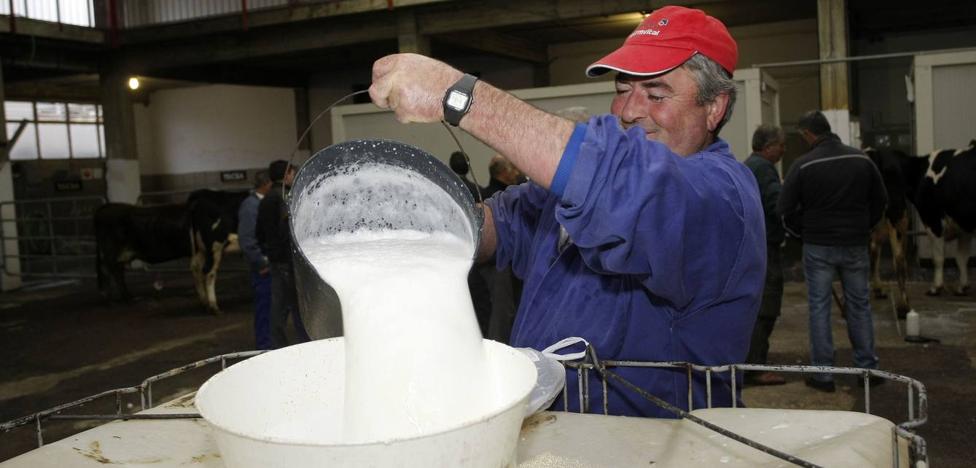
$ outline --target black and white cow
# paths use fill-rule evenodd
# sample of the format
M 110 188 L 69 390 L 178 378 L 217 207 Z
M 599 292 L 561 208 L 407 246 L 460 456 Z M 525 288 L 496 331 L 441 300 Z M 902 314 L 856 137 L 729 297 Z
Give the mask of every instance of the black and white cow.
M 197 293 L 202 304 L 215 314 L 220 313 L 216 300 L 215 281 L 223 253 L 236 249 L 237 207 L 248 193 L 217 192 L 208 190 L 192 192 L 187 203 L 145 207 L 118 203 L 109 203 L 96 210 L 94 218 L 97 247 L 96 266 L 99 288 L 103 295 L 110 297 L 113 283 L 123 301 L 131 298 L 124 280 L 124 267 L 137 258 L 149 265 L 191 256 L 191 268 Z
M 907 278 L 906 237 L 909 220 L 907 206 L 910 188 L 908 182 L 910 174 L 917 172 L 909 166 L 913 160 L 898 150 L 865 148 L 865 152 L 878 168 L 886 188 L 888 203 L 883 218 L 873 230 L 870 240 L 871 262 L 872 275 L 870 284 L 876 298 L 886 297 L 880 275 L 880 260 L 882 248 L 885 244 L 889 245 L 892 253 L 892 260 L 897 283 L 896 296 L 896 311 L 903 316 L 911 309 L 906 287 Z
M 934 270 L 933 284 L 926 294 L 939 296 L 945 288 L 943 272 L 945 242 L 957 240 L 956 260 L 960 270 L 960 285 L 952 291 L 958 295 L 966 295 L 969 289 L 967 266 L 972 235 L 976 225 L 976 139 L 967 148 L 952 150 L 939 150 L 923 156 L 908 156 L 898 151 L 869 149 L 865 152 L 873 159 L 881 172 L 889 194 L 889 205 L 885 220 L 872 238 L 873 248 L 886 237 L 891 241 L 899 287 L 899 311 L 908 306 L 904 285 L 904 241 L 908 220 L 903 201 L 907 199 L 913 203 L 931 239 Z M 876 269 L 873 281 L 877 292 L 880 282 Z
M 248 192 L 227 192 L 204 189 L 191 192 L 187 201 L 190 223 L 192 244 L 191 271 L 194 275 L 196 291 L 201 302 L 215 313 L 219 313 L 215 289 L 215 283 L 220 264 L 224 253 L 240 252 L 237 234 L 238 218 L 238 210 L 242 201 L 248 196 Z
M 973 232 L 976 228 L 976 140 L 972 140 L 969 147 L 955 150 L 937 150 L 927 156 L 925 173 L 915 192 L 914 203 L 932 241 L 932 253 L 935 270 L 933 284 L 926 294 L 939 295 L 944 290 L 943 270 L 945 241 L 958 240 L 955 258 L 960 272 L 960 284 L 952 292 L 957 295 L 966 295 L 969 289 L 968 268 L 969 250 Z

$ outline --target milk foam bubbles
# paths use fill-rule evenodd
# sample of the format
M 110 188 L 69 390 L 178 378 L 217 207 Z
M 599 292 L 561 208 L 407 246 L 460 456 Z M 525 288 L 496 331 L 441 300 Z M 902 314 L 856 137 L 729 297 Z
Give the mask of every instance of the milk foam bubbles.
M 392 440 L 417 436 L 457 427 L 486 415 L 493 403 L 482 343 L 466 281 L 474 247 L 471 242 L 441 231 L 431 233 L 408 230 L 367 230 L 308 239 L 300 244 L 303 252 L 322 278 L 337 291 L 342 306 L 346 361 L 343 433 L 345 443 Z

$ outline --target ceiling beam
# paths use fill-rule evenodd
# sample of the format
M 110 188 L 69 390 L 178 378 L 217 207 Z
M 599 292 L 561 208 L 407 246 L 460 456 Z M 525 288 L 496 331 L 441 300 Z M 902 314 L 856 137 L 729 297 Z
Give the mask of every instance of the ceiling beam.
M 105 44 L 105 35 L 103 31 L 90 27 L 36 20 L 18 16 L 11 23 L 9 15 L 0 15 L 0 34 L 20 35 L 27 37 L 72 41 L 93 44 Z
M 304 21 L 329 19 L 342 16 L 366 13 L 389 11 L 389 0 L 334 0 L 334 1 L 305 4 L 301 4 L 285 7 L 249 11 L 247 17 L 247 26 L 249 30 L 260 28 L 286 25 Z M 197 37 L 203 34 L 214 34 L 240 32 L 243 28 L 242 18 L 239 14 L 200 19 L 178 23 L 152 25 L 130 29 L 122 32 L 121 40 L 123 44 L 149 43 L 176 39 Z M 394 9 L 455 1 L 456 0 L 396 0 Z
M 549 61 L 548 56 L 547 45 L 518 37 L 490 31 L 484 31 L 473 35 L 457 33 L 444 35 L 439 38 L 442 42 L 448 42 L 453 45 L 481 51 L 538 64 L 545 64 Z
M 349 19 L 324 25 L 320 24 L 292 25 L 287 27 L 251 31 L 246 34 L 223 35 L 202 37 L 197 40 L 178 43 L 163 43 L 134 47 L 127 47 L 123 54 L 126 69 L 134 73 L 149 73 L 154 70 L 177 67 L 264 58 L 328 48 L 348 46 L 379 40 L 398 38 L 396 21 L 376 21 L 372 19 Z

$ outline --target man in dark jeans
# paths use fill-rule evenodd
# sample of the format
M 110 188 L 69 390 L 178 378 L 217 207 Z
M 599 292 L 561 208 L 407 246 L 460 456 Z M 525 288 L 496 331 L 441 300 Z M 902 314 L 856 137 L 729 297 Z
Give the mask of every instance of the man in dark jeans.
M 810 111 L 797 122 L 802 137 L 812 148 L 793 163 L 784 183 L 777 207 L 789 230 L 802 233 L 804 270 L 808 288 L 811 364 L 817 366 L 834 366 L 834 352 L 830 315 L 832 283 L 835 273 L 839 274 L 845 297 L 848 335 L 852 345 L 854 365 L 861 368 L 877 368 L 879 360 L 874 351 L 874 334 L 869 295 L 869 274 L 870 266 L 868 246 L 871 229 L 880 219 L 887 200 L 885 188 L 879 172 L 873 162 L 859 150 L 842 144 L 838 136 L 832 133 L 829 123 L 820 111 Z M 835 392 L 835 385 L 830 374 L 819 374 L 806 380 L 808 386 L 827 392 Z M 871 379 L 872 384 L 884 381 Z
M 746 363 L 755 364 L 766 364 L 769 347 L 769 338 L 780 314 L 783 292 L 783 278 L 781 245 L 786 239 L 781 219 L 775 209 L 782 187 L 780 176 L 775 165 L 781 160 L 785 151 L 785 138 L 782 130 L 776 126 L 764 124 L 757 128 L 753 135 L 752 142 L 753 153 L 746 159 L 745 164 L 753 173 L 757 180 L 763 207 L 765 222 L 767 249 L 767 268 L 761 305 L 753 331 Z M 754 385 L 775 385 L 784 384 L 785 380 L 781 375 L 770 372 L 750 372 L 745 375 L 746 383 Z
M 289 315 L 291 314 L 299 342 L 309 341 L 299 313 L 291 254 L 292 244 L 290 232 L 288 208 L 283 197 L 283 192 L 291 187 L 296 171 L 287 161 L 278 160 L 270 163 L 268 172 L 273 183 L 271 191 L 261 201 L 258 209 L 257 226 L 257 238 L 263 252 L 269 262 L 272 282 L 271 305 L 271 330 L 272 348 L 277 349 L 288 345 L 285 329 Z

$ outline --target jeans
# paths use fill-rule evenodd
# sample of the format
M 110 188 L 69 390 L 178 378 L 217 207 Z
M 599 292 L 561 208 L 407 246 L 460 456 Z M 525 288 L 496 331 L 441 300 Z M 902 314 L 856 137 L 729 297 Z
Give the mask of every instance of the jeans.
M 306 342 L 310 340 L 306 332 L 299 313 L 296 286 L 295 287 L 293 267 L 291 263 L 270 263 L 272 281 L 271 292 L 271 331 L 272 347 L 276 349 L 287 346 L 286 324 L 289 316 L 291 316 L 296 333 L 298 342 Z
M 270 317 L 272 297 L 272 281 L 270 271 L 263 275 L 256 271 L 251 270 L 251 285 L 254 290 L 255 312 L 254 319 L 255 349 L 260 350 L 267 350 L 272 349 L 271 328 Z
M 803 260 L 809 299 L 809 324 L 811 364 L 817 366 L 834 366 L 834 351 L 831 324 L 832 283 L 835 273 L 839 274 L 843 290 L 847 317 L 846 321 L 849 339 L 852 345 L 854 365 L 860 368 L 877 368 L 879 360 L 874 351 L 874 334 L 869 295 L 869 254 L 867 246 L 828 246 L 803 244 Z M 825 374 L 814 377 L 822 381 L 832 380 L 831 376 Z

